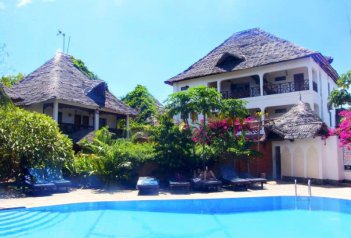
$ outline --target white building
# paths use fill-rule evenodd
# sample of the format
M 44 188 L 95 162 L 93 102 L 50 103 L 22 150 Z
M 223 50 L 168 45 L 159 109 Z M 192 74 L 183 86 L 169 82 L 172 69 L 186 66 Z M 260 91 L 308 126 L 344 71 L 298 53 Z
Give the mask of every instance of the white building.
M 301 100 L 309 105 L 313 112 L 329 127 L 335 127 L 335 109 L 328 108 L 327 101 L 331 91 L 337 87 L 336 82 L 339 76 L 331 65 L 333 58 L 325 56 L 318 52 L 301 47 L 256 28 L 236 33 L 191 66 L 183 72 L 165 82 L 173 87 L 174 93 L 191 87 L 203 85 L 215 88 L 221 93 L 224 98 L 239 98 L 247 101 L 247 107 L 252 115 L 259 111 L 264 112 L 261 119 L 272 119 L 282 116 Z M 340 173 L 342 164 L 342 156 L 337 146 L 337 139 L 334 137 L 327 140 L 334 140 L 334 147 L 327 149 L 335 151 L 334 164 L 338 164 L 337 169 L 327 173 L 322 173 L 327 169 L 321 165 L 325 154 L 319 153 L 318 158 L 320 168 L 312 175 L 307 173 L 306 167 L 309 148 L 304 148 L 301 153 L 292 156 L 293 160 L 301 159 L 300 154 L 303 154 L 304 167 L 284 175 L 287 170 L 284 166 L 287 164 L 283 155 L 277 153 L 286 148 L 294 147 L 299 141 L 292 142 L 284 140 L 272 141 L 267 153 L 269 157 L 267 163 L 271 171 L 262 170 L 257 172 L 265 172 L 275 178 L 286 176 L 291 177 L 312 178 L 324 180 L 336 180 L 351 179 L 348 174 Z M 318 145 L 312 144 L 313 150 L 321 151 Z

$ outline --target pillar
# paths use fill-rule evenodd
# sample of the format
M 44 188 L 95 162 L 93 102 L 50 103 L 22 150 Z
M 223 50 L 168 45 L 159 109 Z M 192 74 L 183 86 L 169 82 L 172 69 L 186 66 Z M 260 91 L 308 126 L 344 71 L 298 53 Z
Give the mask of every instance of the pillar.
M 313 91 L 313 78 L 312 67 L 308 67 L 308 71 L 309 83 L 309 91 Z
M 259 78 L 260 90 L 260 96 L 263 96 L 263 82 L 264 84 L 263 78 L 264 74 L 259 74 Z
M 130 116 L 128 115 L 126 115 L 126 137 L 129 138 L 130 138 L 130 123 L 129 125 Z
M 221 92 L 221 81 L 219 81 L 221 80 L 217 81 L 217 89 L 220 94 Z
M 58 102 L 55 100 L 53 103 L 53 115 L 52 115 L 54 120 L 57 122 L 58 122 Z
M 94 117 L 94 130 L 99 130 L 99 110 L 95 110 Z

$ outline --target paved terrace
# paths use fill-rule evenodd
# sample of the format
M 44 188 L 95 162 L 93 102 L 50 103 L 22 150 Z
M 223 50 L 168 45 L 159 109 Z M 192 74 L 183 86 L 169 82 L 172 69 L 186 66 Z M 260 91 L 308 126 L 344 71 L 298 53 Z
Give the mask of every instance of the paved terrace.
M 196 192 L 192 192 L 189 194 L 171 194 L 166 190 L 161 190 L 159 196 L 138 196 L 138 192 L 135 190 L 122 190 L 117 188 L 113 188 L 105 190 L 81 189 L 74 189 L 68 193 L 55 193 L 51 195 L 34 197 L 8 198 L 3 198 L 0 190 L 0 208 L 25 207 L 32 207 L 49 205 L 73 203 L 103 201 L 116 201 L 139 200 L 173 199 L 188 199 L 219 198 L 257 197 L 262 196 L 294 196 L 294 184 L 270 182 L 268 182 L 263 190 L 259 189 L 244 191 L 237 191 L 225 190 L 218 192 L 204 193 Z M 312 186 L 312 196 L 319 196 L 336 198 L 351 199 L 351 187 L 323 186 Z M 306 185 L 298 185 L 298 195 L 304 196 L 308 196 L 308 189 Z

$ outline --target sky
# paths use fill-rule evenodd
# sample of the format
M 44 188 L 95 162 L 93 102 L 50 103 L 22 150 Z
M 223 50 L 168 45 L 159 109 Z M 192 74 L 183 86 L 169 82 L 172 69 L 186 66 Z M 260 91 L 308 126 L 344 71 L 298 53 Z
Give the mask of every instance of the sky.
M 163 82 L 180 73 L 236 32 L 257 27 L 296 44 L 317 51 L 334 58 L 333 66 L 340 75 L 351 69 L 351 22 L 347 19 L 351 18 L 351 0 L 198 0 L 48 0 L 0 0 L 0 46 L 5 45 L 5 50 L 8 54 L 2 67 L 0 74 L 30 73 L 54 56 L 56 51 L 64 49 L 62 35 L 57 35 L 59 29 L 66 34 L 66 41 L 71 37 L 68 53 L 84 61 L 90 70 L 108 83 L 109 90 L 118 97 L 124 96 L 139 84 L 144 85 L 162 103 L 172 91 L 172 87 Z

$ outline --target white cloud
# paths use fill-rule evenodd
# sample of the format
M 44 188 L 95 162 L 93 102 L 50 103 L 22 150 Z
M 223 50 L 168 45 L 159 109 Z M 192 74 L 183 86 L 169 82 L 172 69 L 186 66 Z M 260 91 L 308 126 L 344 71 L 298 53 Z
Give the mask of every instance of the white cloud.
M 20 0 L 18 1 L 16 6 L 19 7 L 23 7 L 31 3 L 33 1 L 31 0 Z
M 6 8 L 4 3 L 1 1 L 0 2 L 0 11 L 5 9 Z

